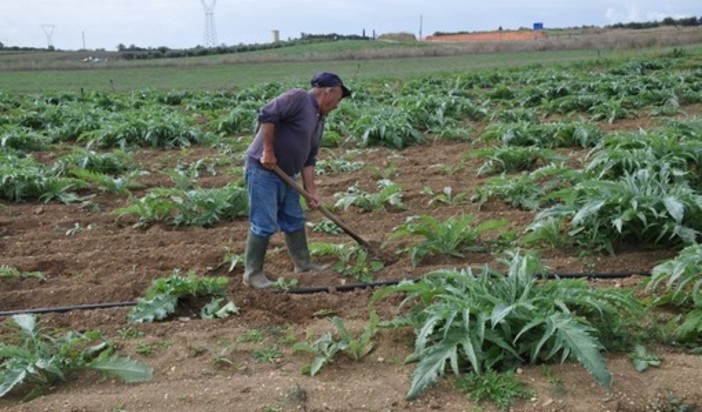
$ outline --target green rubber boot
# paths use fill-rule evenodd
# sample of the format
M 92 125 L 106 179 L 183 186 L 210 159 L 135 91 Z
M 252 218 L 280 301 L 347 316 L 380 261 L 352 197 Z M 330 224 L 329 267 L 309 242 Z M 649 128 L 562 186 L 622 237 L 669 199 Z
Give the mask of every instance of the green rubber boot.
M 308 247 L 306 236 L 304 227 L 294 232 L 285 233 L 285 239 L 288 251 L 289 254 L 294 263 L 294 270 L 296 273 L 307 272 L 316 272 L 324 270 L 326 267 L 315 264 L 311 262 Z
M 261 237 L 249 232 L 247 239 L 245 255 L 245 272 L 243 278 L 244 284 L 255 289 L 264 289 L 271 288 L 274 284 L 266 276 L 263 270 L 263 265 L 269 241 L 269 237 Z

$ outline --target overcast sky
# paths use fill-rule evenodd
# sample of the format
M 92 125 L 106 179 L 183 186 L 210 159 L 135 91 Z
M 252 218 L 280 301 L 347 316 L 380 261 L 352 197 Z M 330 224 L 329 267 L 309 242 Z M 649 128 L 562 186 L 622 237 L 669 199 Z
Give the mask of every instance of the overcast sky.
M 213 17 L 217 43 L 229 45 L 272 42 L 272 30 L 279 30 L 281 40 L 300 37 L 301 33 L 320 33 L 361 34 L 365 28 L 366 35 L 394 32 L 409 32 L 426 36 L 438 31 L 447 32 L 493 30 L 501 26 L 506 29 L 532 26 L 534 22 L 542 22 L 545 28 L 571 27 L 586 25 L 602 26 L 619 22 L 660 20 L 666 17 L 702 17 L 702 2 L 698 0 L 639 0 L 627 1 L 605 0 L 574 1 L 566 0 L 504 0 L 482 1 L 460 0 L 288 0 L 221 0 L 214 2 Z M 7 46 L 46 47 L 51 42 L 56 49 L 73 50 L 81 48 L 115 50 L 118 44 L 152 47 L 187 48 L 204 44 L 205 11 L 201 0 L 0 0 L 0 41 Z M 214 0 L 204 0 L 209 8 Z

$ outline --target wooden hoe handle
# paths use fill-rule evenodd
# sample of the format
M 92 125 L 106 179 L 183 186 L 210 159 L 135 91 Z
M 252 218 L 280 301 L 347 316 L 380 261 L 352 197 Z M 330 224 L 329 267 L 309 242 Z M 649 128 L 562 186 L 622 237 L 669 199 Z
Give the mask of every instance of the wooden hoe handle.
M 367 249 L 371 249 L 371 245 L 364 239 L 345 224 L 336 216 L 323 206 L 319 205 L 320 211 L 330 220 L 340 227 L 343 231 L 354 239 L 354 240 Z M 276 174 L 301 195 L 309 202 L 312 200 L 310 194 L 275 164 L 272 170 L 276 173 Z

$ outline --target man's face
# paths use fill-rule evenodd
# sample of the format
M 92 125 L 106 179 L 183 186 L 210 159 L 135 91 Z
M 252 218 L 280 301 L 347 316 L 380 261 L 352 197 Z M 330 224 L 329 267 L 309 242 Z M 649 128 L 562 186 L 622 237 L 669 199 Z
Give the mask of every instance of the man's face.
M 323 94 L 323 97 L 320 103 L 320 112 L 322 115 L 326 115 L 332 112 L 338 105 L 342 98 L 343 92 L 340 86 L 326 88 Z

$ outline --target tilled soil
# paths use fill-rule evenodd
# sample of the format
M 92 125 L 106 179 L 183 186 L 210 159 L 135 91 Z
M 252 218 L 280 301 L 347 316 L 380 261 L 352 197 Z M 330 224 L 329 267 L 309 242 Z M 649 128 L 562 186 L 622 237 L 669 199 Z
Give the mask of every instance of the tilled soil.
M 409 331 L 383 329 L 377 334 L 374 351 L 358 363 L 341 356 L 313 378 L 301 373 L 311 356 L 292 352 L 291 341 L 312 341 L 333 328 L 327 317 L 340 315 L 352 331 L 360 331 L 368 318 L 370 289 L 339 292 L 333 288 L 358 282 L 329 270 L 313 275 L 295 275 L 281 234 L 272 237 L 265 268 L 273 275 L 299 279 L 298 288 L 329 287 L 328 293 L 286 294 L 255 291 L 242 285 L 240 265 L 230 273 L 222 262 L 227 251 L 243 254 L 248 224 L 246 219 L 220 223 L 212 227 L 170 227 L 164 224 L 140 225 L 132 218 L 117 219 L 111 212 L 128 204 L 125 197 L 98 194 L 92 201 L 99 209 L 89 209 L 78 204 L 36 203 L 0 205 L 0 263 L 26 271 L 43 271 L 48 280 L 0 280 L 0 310 L 8 311 L 94 303 L 131 302 L 143 295 L 154 278 L 169 276 L 175 269 L 231 277 L 229 292 L 241 313 L 225 319 L 208 321 L 181 317 L 153 324 L 127 325 L 129 307 L 42 314 L 42 326 L 81 331 L 98 329 L 115 341 L 120 353 L 150 364 L 156 373 L 152 382 L 131 385 L 100 380 L 92 373 L 75 374 L 41 398 L 23 404 L 21 389 L 0 400 L 0 411 L 139 411 L 292 410 L 323 411 L 474 410 L 470 400 L 454 388 L 454 378 L 448 375 L 416 401 L 405 400 L 414 366 L 402 363 L 412 351 L 414 335 Z M 480 220 L 507 219 L 510 228 L 520 232 L 533 220 L 533 213 L 517 210 L 497 201 L 479 207 L 468 201 L 447 205 L 432 203 L 423 191 L 427 186 L 437 193 L 449 185 L 455 193 L 470 192 L 487 178 L 476 177 L 477 159 L 463 159 L 472 144 L 439 142 L 398 151 L 379 149 L 364 151 L 356 158 L 374 166 L 356 172 L 319 176 L 319 185 L 326 204 L 334 204 L 333 196 L 357 182 L 363 190 L 374 192 L 379 171 L 393 166 L 397 169 L 391 179 L 402 187 L 405 208 L 363 213 L 353 208 L 338 212 L 339 217 L 368 241 L 382 243 L 408 216 L 426 214 L 441 220 L 460 213 L 474 213 Z M 613 377 L 613 391 L 607 394 L 579 364 L 571 362 L 549 366 L 555 379 L 546 377 L 542 366 L 526 366 L 519 370 L 520 377 L 537 395 L 514 406 L 513 411 L 629 411 L 660 410 L 678 400 L 689 406 L 702 405 L 702 359 L 678 349 L 653 348 L 663 361 L 660 366 L 638 374 L 625 354 L 606 354 Z M 649 250 L 622 244 L 617 255 L 579 255 L 577 251 L 540 250 L 544 263 L 555 272 L 648 272 L 659 262 L 677 255 L 677 250 Z M 377 282 L 416 278 L 433 269 L 495 263 L 490 253 L 469 253 L 464 258 L 432 257 L 413 267 L 406 254 L 374 275 Z M 163 166 L 164 151 L 144 151 L 139 154 L 143 166 L 153 169 Z M 641 281 L 640 276 L 592 281 L 598 285 L 633 288 Z M 308 240 L 352 244 L 351 238 L 314 232 L 308 228 Z M 277 348 L 281 354 L 271 362 L 256 361 L 253 351 Z M 382 301 L 376 309 L 387 318 L 396 313 L 399 300 Z M 234 176 L 220 175 L 202 179 L 202 186 L 221 186 Z M 218 154 L 209 148 L 190 149 L 187 161 Z M 153 174 L 144 180 L 148 187 L 170 183 L 167 177 Z M 388 241 L 385 251 L 394 251 L 407 244 L 407 240 Z M 247 342 L 243 337 L 255 330 L 261 332 L 261 342 Z M 464 162 L 465 168 L 448 174 L 445 166 Z M 318 210 L 309 213 L 310 222 L 319 222 L 323 217 Z M 491 404 L 482 404 L 483 410 L 495 410 Z M 585 153 L 570 152 L 574 159 Z M 328 257 L 320 262 L 333 263 Z

